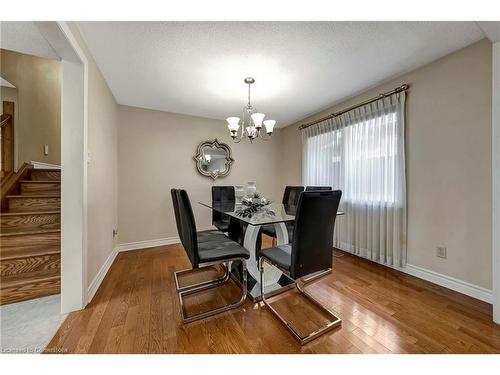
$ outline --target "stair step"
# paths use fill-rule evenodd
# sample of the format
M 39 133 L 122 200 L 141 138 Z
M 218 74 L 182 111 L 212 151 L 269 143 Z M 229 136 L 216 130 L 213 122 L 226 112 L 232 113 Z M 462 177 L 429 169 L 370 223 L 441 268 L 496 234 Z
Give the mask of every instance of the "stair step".
M 30 231 L 30 232 L 2 234 L 0 237 L 0 257 L 1 261 L 29 257 L 60 253 L 60 230 L 42 230 L 40 231 Z
M 61 185 L 61 181 L 51 180 L 21 180 L 20 183 L 20 189 L 21 195 L 34 195 L 47 194 L 60 195 Z
M 8 206 L 9 212 L 19 212 L 42 211 L 60 211 L 61 199 L 60 195 L 47 194 L 39 195 L 9 195 L 6 197 L 8 201 Z
M 52 270 L 46 270 L 9 276 L 1 276 L 1 283 L 0 304 L 13 303 L 49 295 L 60 293 L 60 273 L 59 269 L 54 269 Z
M 60 211 L 42 211 L 40 212 L 18 212 L 2 213 L 0 216 L 0 233 L 11 233 L 22 232 L 32 230 L 60 229 Z
M 60 181 L 61 179 L 61 171 L 59 170 L 47 169 L 31 169 L 30 176 L 31 176 L 31 180 L 56 180 Z
M 56 252 L 52 254 L 29 256 L 21 258 L 2 259 L 0 263 L 0 276 L 11 276 L 31 273 L 39 271 L 54 271 L 58 273 L 60 272 L 60 252 Z

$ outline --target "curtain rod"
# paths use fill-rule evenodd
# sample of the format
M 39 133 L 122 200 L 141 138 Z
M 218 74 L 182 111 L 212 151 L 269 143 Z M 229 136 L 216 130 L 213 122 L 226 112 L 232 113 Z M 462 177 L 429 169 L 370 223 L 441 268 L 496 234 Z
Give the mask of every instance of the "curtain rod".
M 324 121 L 338 116 L 342 114 L 365 105 L 376 101 L 382 98 L 404 91 L 408 90 L 409 86 L 408 84 L 404 84 L 394 89 L 383 93 L 382 93 L 377 96 L 362 102 L 358 104 L 345 109 L 338 112 L 334 112 L 327 116 L 311 122 L 303 124 L 299 127 L 299 130 L 302 130 L 316 124 Z

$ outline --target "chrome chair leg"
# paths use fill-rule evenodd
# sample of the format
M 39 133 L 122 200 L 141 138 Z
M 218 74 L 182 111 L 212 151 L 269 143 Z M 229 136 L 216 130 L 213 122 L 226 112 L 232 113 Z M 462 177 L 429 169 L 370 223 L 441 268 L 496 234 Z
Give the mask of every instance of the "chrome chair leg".
M 174 272 L 174 276 L 176 288 L 177 292 L 184 291 L 192 289 L 195 289 L 209 285 L 217 285 L 221 284 L 225 282 L 229 279 L 230 273 L 230 269 L 229 265 L 222 263 L 222 266 L 224 270 L 224 273 L 221 278 L 213 279 L 181 287 L 179 281 L 179 276 L 184 274 L 191 273 L 195 273 L 201 270 L 200 268 L 192 269 L 187 269 Z
M 244 303 L 247 296 L 247 271 L 245 261 L 244 259 L 240 259 L 238 258 L 233 261 L 241 261 L 243 270 L 242 271 L 242 295 L 239 301 L 234 303 L 225 305 L 219 308 L 196 314 L 192 316 L 188 316 L 184 304 L 183 297 L 206 290 L 220 286 L 222 283 L 218 283 L 208 284 L 194 288 L 186 290 L 179 291 L 178 294 L 180 304 L 181 316 L 183 323 L 189 323 L 212 316 L 227 311 L 240 307 Z M 228 263 L 227 268 L 230 269 L 230 265 Z M 229 280 L 229 272 L 227 278 Z
M 331 317 L 331 322 L 321 327 L 315 331 L 305 336 L 303 336 L 293 328 L 293 326 L 282 317 L 276 309 L 272 307 L 270 303 L 267 301 L 264 289 L 264 263 L 266 260 L 263 256 L 259 260 L 261 297 L 263 302 L 271 311 L 286 327 L 299 342 L 302 346 L 303 345 L 315 339 L 325 333 L 340 325 L 341 325 L 341 319 L 332 311 L 326 308 L 310 294 L 303 289 L 308 284 L 332 272 L 331 269 L 315 274 L 308 278 L 301 278 L 295 281 L 294 285 L 300 293 L 325 313 Z M 273 263 L 265 262 L 273 266 Z

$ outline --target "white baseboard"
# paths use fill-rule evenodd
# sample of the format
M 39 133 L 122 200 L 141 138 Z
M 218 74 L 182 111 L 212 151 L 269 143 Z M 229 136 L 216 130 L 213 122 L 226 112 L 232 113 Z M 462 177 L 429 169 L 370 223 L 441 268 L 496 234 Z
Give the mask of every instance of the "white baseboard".
M 117 245 L 109 255 L 105 262 L 100 269 L 97 274 L 92 281 L 88 288 L 87 295 L 87 304 L 91 301 L 99 287 L 114 261 L 119 252 L 141 249 L 146 248 L 169 245 L 181 242 L 178 236 L 173 237 L 151 240 L 142 241 L 130 243 L 126 243 Z
M 49 169 L 60 170 L 61 168 L 61 166 L 59 165 L 46 163 L 42 162 L 34 161 L 30 161 L 30 163 L 33 167 L 35 169 Z
M 341 250 L 351 254 L 374 262 L 393 269 L 427 281 L 432 283 L 455 291 L 491 304 L 493 301 L 493 291 L 489 289 L 472 284 L 465 281 L 417 266 L 410 264 L 408 264 L 404 267 L 390 265 L 375 261 L 350 252 L 350 251 L 339 248 Z
M 491 304 L 493 300 L 493 295 L 492 290 L 481 287 L 455 278 L 445 275 L 410 264 L 408 264 L 404 267 L 398 267 L 396 269 L 413 276 L 461 293 L 480 300 Z
M 88 288 L 87 295 L 87 303 L 90 303 L 95 294 L 114 261 L 118 253 L 118 247 L 115 247 L 109 255 L 105 262 L 99 270 L 97 274 L 92 281 Z
M 180 243 L 180 240 L 178 236 L 163 238 L 159 239 L 140 241 L 138 242 L 126 243 L 118 245 L 118 250 L 119 252 L 155 247 L 169 245 Z
M 493 301 L 493 294 L 492 290 L 485 288 L 445 275 L 413 265 L 408 264 L 404 267 L 389 267 L 410 275 L 458 292 L 480 300 L 491 304 Z M 155 247 L 169 245 L 179 243 L 181 239 L 177 236 L 172 237 L 150 240 L 121 244 L 114 248 L 88 288 L 88 302 L 90 302 L 116 257 L 119 252 Z

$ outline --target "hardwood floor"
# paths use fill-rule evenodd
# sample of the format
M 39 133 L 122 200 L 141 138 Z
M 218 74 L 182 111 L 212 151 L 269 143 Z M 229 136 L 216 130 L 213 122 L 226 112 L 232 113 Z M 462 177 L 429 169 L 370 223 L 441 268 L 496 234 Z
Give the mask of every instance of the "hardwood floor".
M 492 323 L 492 306 L 485 303 L 413 277 L 347 254 L 334 258 L 334 268 L 332 274 L 307 287 L 324 305 L 337 311 L 343 320 L 342 326 L 301 347 L 287 330 L 267 308 L 247 300 L 243 308 L 201 321 L 182 326 L 173 275 L 175 270 L 188 268 L 189 263 L 180 244 L 120 253 L 111 268 L 91 303 L 82 311 L 71 313 L 48 345 L 46 352 L 95 353 L 500 353 L 500 326 Z M 315 321 L 321 320 L 293 290 L 274 299 L 275 307 L 295 320 L 294 324 L 302 324 L 303 329 L 314 329 Z M 188 300 L 186 304 L 196 309 L 238 297 L 237 287 L 230 283 L 220 291 L 204 293 L 192 297 L 194 305 Z

